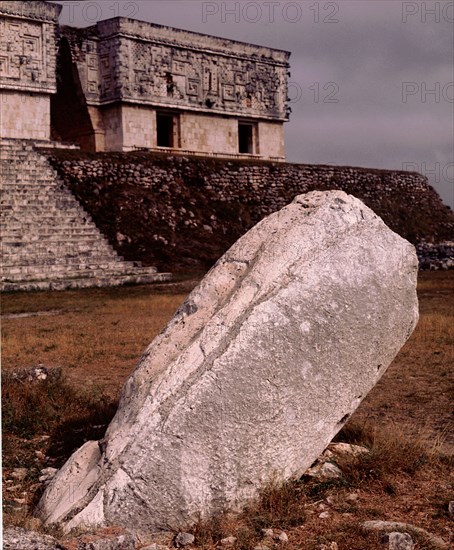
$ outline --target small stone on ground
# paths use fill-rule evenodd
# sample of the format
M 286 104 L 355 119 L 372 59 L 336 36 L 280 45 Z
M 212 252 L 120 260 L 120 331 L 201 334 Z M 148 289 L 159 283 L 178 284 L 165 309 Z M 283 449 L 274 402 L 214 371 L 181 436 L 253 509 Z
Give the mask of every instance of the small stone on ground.
M 389 550 L 414 550 L 414 544 L 411 536 L 407 533 L 396 532 L 392 532 L 387 535 L 388 545 Z
M 177 548 L 181 548 L 190 545 L 194 543 L 195 539 L 194 535 L 193 535 L 189 533 L 181 532 L 176 535 L 175 540 L 175 545 Z

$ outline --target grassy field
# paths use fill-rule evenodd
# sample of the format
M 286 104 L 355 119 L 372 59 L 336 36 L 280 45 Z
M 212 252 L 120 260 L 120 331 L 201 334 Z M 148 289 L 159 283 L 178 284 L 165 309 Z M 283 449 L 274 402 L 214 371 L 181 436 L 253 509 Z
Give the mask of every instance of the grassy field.
M 449 501 L 454 500 L 452 475 L 454 378 L 454 273 L 420 273 L 418 289 L 421 318 L 416 330 L 381 380 L 354 414 L 338 438 L 367 446 L 371 451 L 367 457 L 342 459 L 343 479 L 330 482 L 302 481 L 265 489 L 261 499 L 238 516 L 226 515 L 195 528 L 197 548 L 214 549 L 221 538 L 232 535 L 238 539 L 235 548 L 247 550 L 259 544 L 262 528 L 284 529 L 290 538 L 285 549 L 370 550 L 384 548 L 379 535 L 364 532 L 358 527 L 361 521 L 379 519 L 412 523 L 448 540 L 450 535 Z M 38 480 L 40 469 L 49 466 L 60 467 L 72 451 L 88 439 L 100 438 L 114 412 L 121 387 L 147 345 L 164 326 L 187 295 L 191 283 L 185 284 L 45 293 L 7 294 L 2 297 L 3 501 L 5 524 L 35 525 L 29 514 L 44 488 Z M 62 367 L 62 378 L 37 385 L 21 384 L 11 378 L 10 370 L 40 364 Z M 432 547 L 424 537 L 416 537 L 418 550 Z M 13 468 L 27 467 L 24 479 L 15 479 Z M 322 512 L 329 512 L 326 518 L 319 517 Z

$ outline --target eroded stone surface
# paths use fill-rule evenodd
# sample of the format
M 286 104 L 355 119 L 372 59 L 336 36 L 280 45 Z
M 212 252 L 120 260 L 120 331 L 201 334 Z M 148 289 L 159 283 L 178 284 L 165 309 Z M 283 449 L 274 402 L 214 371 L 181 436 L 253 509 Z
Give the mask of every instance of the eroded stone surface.
M 411 536 L 408 533 L 392 532 L 388 536 L 388 546 L 389 550 L 413 550 L 415 546 Z
M 300 476 L 313 463 L 383 373 L 412 331 L 418 319 L 416 288 L 417 261 L 414 248 L 391 230 L 359 200 L 338 190 L 300 195 L 291 204 L 257 224 L 226 253 L 191 294 L 162 333 L 150 345 L 124 387 L 119 408 L 100 446 L 102 453 L 94 467 L 95 443 L 87 444 L 87 465 L 81 464 L 81 451 L 75 454 L 48 486 L 40 505 L 40 515 L 47 523 L 63 522 L 67 529 L 86 524 L 114 523 L 118 525 L 176 529 L 226 507 L 236 508 L 255 495 L 265 482 Z M 59 503 L 55 499 L 71 481 L 69 473 L 77 461 L 78 494 Z
M 2 544 L 2 549 L 7 550 L 68 550 L 65 546 L 61 544 L 53 537 L 32 531 L 17 527 L 8 527 L 3 531 Z

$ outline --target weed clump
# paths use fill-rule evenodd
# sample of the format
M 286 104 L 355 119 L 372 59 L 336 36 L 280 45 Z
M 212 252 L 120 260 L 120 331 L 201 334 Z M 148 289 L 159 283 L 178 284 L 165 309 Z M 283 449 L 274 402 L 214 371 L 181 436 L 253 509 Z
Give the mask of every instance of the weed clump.
M 259 498 L 253 505 L 246 508 L 245 513 L 245 519 L 247 519 L 247 523 L 256 533 L 261 533 L 262 529 L 269 528 L 281 529 L 283 530 L 300 525 L 304 522 L 304 510 L 306 502 L 305 487 L 303 482 L 299 480 L 290 480 L 283 483 L 271 483 L 264 487 Z
M 235 541 L 234 546 L 235 550 L 249 550 L 259 543 L 264 538 L 264 529 L 272 529 L 276 532 L 292 529 L 303 524 L 305 520 L 305 507 L 307 503 L 305 492 L 305 483 L 300 480 L 290 480 L 283 483 L 271 482 L 264 487 L 256 499 L 249 504 L 238 514 L 230 514 L 226 512 L 216 516 L 206 521 L 199 521 L 193 532 L 198 545 L 202 548 L 215 548 L 223 538 L 234 535 Z
M 63 377 L 48 377 L 47 379 L 33 382 L 17 380 L 11 373 L 5 370 L 2 374 L 2 422 L 4 467 L 16 465 L 8 463 L 18 453 L 14 452 L 14 446 L 26 446 L 28 441 L 39 435 L 45 434 L 49 436 L 48 454 L 57 458 L 59 462 L 64 462 L 74 450 L 89 439 L 98 439 L 102 437 L 108 424 L 115 413 L 118 404 L 97 389 L 88 390 L 75 388 Z
M 386 485 L 388 477 L 397 473 L 412 475 L 429 462 L 439 460 L 440 453 L 436 444 L 423 434 L 416 435 L 412 437 L 405 434 L 395 425 L 378 426 L 365 423 L 348 423 L 338 435 L 336 440 L 363 446 L 369 449 L 369 453 L 362 454 L 358 456 L 348 456 L 341 460 L 341 468 L 347 480 L 354 485 L 366 481 L 378 480 Z M 388 486 L 388 492 L 393 493 L 393 488 Z

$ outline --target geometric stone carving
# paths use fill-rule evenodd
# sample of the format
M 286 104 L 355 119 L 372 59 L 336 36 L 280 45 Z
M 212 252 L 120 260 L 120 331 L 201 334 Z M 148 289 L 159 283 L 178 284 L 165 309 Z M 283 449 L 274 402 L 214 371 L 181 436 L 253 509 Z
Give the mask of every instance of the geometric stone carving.
M 56 79 L 55 75 L 56 61 L 56 46 L 55 35 L 56 23 L 62 7 L 58 5 L 49 4 L 42 2 L 7 2 L 0 2 L 0 88 L 43 93 L 54 93 L 56 89 Z
M 188 107 L 196 111 L 255 117 L 280 121 L 287 120 L 287 92 L 288 52 L 243 43 L 170 28 L 154 24 L 119 18 L 112 20 L 102 21 L 87 29 L 63 28 L 63 33 L 69 41 L 73 59 L 77 64 L 83 90 L 89 105 L 100 105 L 122 100 L 138 101 L 143 105 L 184 109 Z

